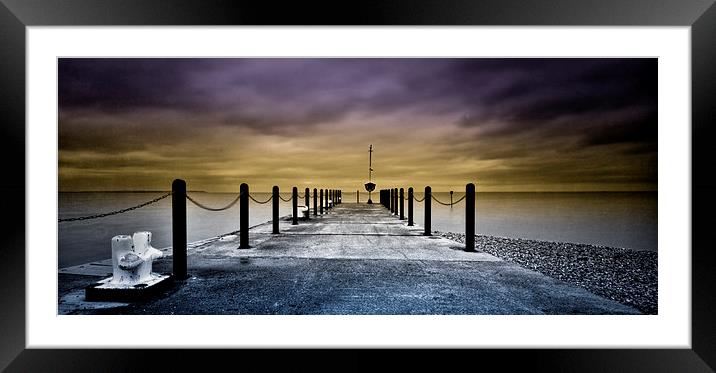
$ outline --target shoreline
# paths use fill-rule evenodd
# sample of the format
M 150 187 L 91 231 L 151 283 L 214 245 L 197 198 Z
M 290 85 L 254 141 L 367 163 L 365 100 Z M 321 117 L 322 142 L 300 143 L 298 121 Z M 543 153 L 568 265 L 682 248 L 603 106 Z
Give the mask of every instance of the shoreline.
M 581 287 L 595 294 L 636 308 L 645 314 L 658 314 L 658 291 L 657 252 L 653 251 L 627 249 L 585 244 L 546 241 L 479 235 L 475 235 L 476 249 L 490 254 L 559 280 Z M 438 235 L 464 244 L 465 234 L 461 233 L 434 231 Z

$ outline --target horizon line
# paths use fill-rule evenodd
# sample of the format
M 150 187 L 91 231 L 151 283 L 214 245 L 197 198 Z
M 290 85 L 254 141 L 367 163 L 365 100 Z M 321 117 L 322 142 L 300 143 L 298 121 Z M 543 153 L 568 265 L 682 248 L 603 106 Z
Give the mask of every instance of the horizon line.
M 489 190 L 477 192 L 484 193 L 603 193 L 658 192 L 656 189 L 645 189 L 643 190 L 556 190 L 508 191 Z M 172 190 L 68 190 L 63 191 L 58 191 L 58 193 L 168 193 Z M 187 190 L 187 193 L 214 193 L 218 194 L 239 193 L 239 191 L 216 191 L 194 190 Z M 449 190 L 432 190 L 432 193 L 447 193 L 452 192 Z M 273 193 L 269 190 L 255 190 L 256 193 Z M 334 189 L 338 190 L 340 188 L 314 188 L 319 190 L 324 189 Z M 452 190 L 457 193 L 465 192 L 462 190 Z M 425 193 L 422 191 L 414 190 L 415 193 Z M 358 191 L 362 194 L 367 194 L 367 191 Z M 300 196 L 305 190 L 299 189 Z M 283 193 L 290 193 L 291 190 L 280 192 Z M 377 190 L 372 193 L 380 192 Z

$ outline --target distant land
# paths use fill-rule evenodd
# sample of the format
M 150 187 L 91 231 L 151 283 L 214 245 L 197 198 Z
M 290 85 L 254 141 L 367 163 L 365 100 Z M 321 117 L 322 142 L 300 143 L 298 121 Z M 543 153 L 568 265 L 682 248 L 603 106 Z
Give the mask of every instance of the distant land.
M 85 191 L 59 191 L 59 193 L 168 193 L 172 190 L 87 190 Z M 209 193 L 209 192 L 198 190 L 189 190 L 186 192 L 199 193 Z
M 593 191 L 573 191 L 568 190 L 564 191 L 479 191 L 476 193 L 510 193 L 514 194 L 519 193 L 543 193 L 547 194 L 552 193 L 657 193 L 659 190 L 611 190 L 601 191 L 597 190 Z M 59 191 L 59 193 L 167 193 L 172 192 L 169 190 L 86 190 L 82 191 Z M 188 190 L 187 193 L 214 193 L 221 194 L 240 193 L 237 191 L 224 191 L 220 192 L 216 191 L 212 192 L 203 190 Z M 432 193 L 449 193 L 451 190 L 433 190 Z M 459 193 L 464 192 L 464 189 L 454 189 L 454 193 Z M 271 191 L 253 191 L 256 193 L 271 193 Z M 415 193 L 423 193 L 423 191 L 416 189 Z M 367 191 L 361 191 L 361 194 L 367 194 Z

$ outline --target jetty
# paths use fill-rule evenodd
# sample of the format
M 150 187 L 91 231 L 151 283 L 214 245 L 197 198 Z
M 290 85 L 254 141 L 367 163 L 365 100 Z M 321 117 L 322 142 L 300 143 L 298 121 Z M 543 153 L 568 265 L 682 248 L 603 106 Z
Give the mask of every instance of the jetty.
M 103 277 L 111 276 L 112 262 L 108 260 L 59 269 L 58 314 L 307 314 L 402 315 L 425 314 L 640 314 L 636 309 L 591 293 L 583 288 L 560 281 L 483 252 L 479 246 L 467 250 L 465 245 L 440 236 L 430 235 L 429 229 L 412 221 L 412 187 L 409 194 L 410 218 L 406 219 L 403 209 L 404 192 L 382 190 L 380 204 L 343 203 L 340 191 L 330 191 L 333 203 L 324 204 L 323 190 L 305 193 L 306 214 L 299 214 L 297 207 L 298 194 L 295 187 L 290 198 L 294 201 L 293 214 L 252 227 L 242 225 L 238 231 L 186 245 L 179 250 L 179 264 L 174 248 L 163 248 L 165 256 L 154 262 L 154 272 L 187 274 L 177 277 L 170 287 L 150 299 L 134 302 L 89 302 L 84 299 L 84 288 Z M 185 202 L 185 185 L 174 189 L 173 201 Z M 249 195 L 247 186 L 238 199 L 243 206 Z M 242 222 L 248 222 L 242 208 Z

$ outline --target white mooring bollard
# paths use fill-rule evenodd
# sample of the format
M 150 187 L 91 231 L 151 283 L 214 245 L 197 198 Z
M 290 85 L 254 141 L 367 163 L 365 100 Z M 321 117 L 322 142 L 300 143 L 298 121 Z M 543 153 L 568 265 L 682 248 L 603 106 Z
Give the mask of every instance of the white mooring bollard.
M 161 251 L 151 246 L 151 232 L 145 231 L 135 232 L 133 236 L 125 235 L 118 235 L 111 238 L 112 262 L 113 268 L 112 277 L 106 278 L 93 285 L 88 286 L 85 290 L 85 300 L 128 300 L 146 297 L 156 290 L 163 287 L 170 279 L 169 275 L 152 272 L 153 261 L 163 256 Z
M 153 260 L 162 257 L 162 252 L 156 249 L 151 246 L 151 232 L 144 231 L 142 232 L 135 232 L 132 237 L 125 235 L 119 235 L 112 238 L 112 248 L 113 276 L 109 284 L 123 286 L 133 286 L 153 280 L 157 276 L 152 276 L 152 266 Z

